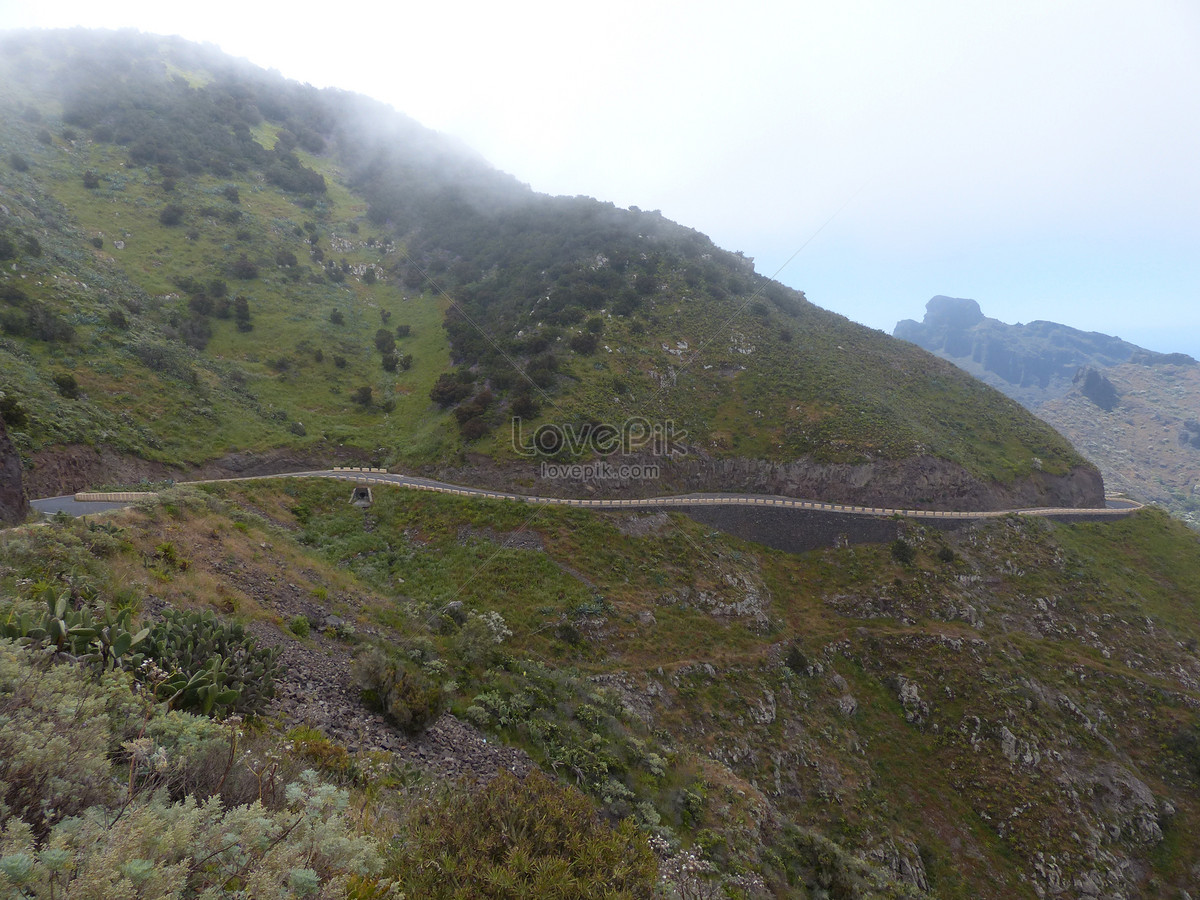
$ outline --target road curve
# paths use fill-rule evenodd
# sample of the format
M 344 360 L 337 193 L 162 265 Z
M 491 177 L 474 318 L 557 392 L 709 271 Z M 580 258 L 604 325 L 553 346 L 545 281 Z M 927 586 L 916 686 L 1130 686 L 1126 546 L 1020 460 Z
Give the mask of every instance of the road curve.
M 856 516 L 973 520 L 995 518 L 1011 515 L 1039 517 L 1080 516 L 1114 518 L 1125 517 L 1142 508 L 1142 504 L 1126 499 L 1111 499 L 1103 509 L 1086 509 L 1065 507 L 975 511 L 916 510 L 839 504 L 767 495 L 710 492 L 637 499 L 577 499 L 534 496 L 456 485 L 424 478 L 395 474 L 379 468 L 336 467 L 331 469 L 284 473 L 276 475 L 189 482 L 183 484 L 200 484 L 257 480 L 264 478 L 320 477 L 350 481 L 361 484 L 383 484 L 454 495 L 521 502 L 530 504 L 606 510 L 648 508 L 706 506 L 742 506 L 808 510 Z M 146 495 L 146 492 L 79 492 L 72 499 L 77 503 L 129 504 Z M 52 503 L 61 508 L 65 497 L 31 501 L 35 508 L 53 512 Z

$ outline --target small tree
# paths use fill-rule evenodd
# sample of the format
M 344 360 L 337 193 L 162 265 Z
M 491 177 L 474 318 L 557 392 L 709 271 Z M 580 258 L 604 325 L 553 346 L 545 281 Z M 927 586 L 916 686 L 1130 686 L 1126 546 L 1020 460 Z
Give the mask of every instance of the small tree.
M 252 330 L 253 326 L 250 320 L 250 312 L 247 298 L 239 294 L 235 299 L 234 304 L 234 315 L 238 331 L 245 332 Z
M 379 352 L 383 354 L 394 353 L 396 348 L 395 341 L 390 330 L 383 328 L 377 330 L 375 337 L 375 345 Z
M 370 385 L 363 385 L 356 389 L 351 395 L 352 400 L 364 407 L 371 406 L 373 391 Z

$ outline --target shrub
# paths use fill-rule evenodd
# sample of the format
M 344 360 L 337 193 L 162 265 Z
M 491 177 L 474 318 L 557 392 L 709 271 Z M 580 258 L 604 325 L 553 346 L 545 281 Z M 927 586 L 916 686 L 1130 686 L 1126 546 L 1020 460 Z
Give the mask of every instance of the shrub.
M 806 655 L 800 647 L 798 643 L 794 642 L 789 646 L 785 659 L 785 665 L 794 672 L 802 675 L 807 673 L 809 661 Z
M 183 220 L 186 211 L 184 207 L 179 204 L 172 203 L 163 208 L 160 214 L 159 219 L 160 223 L 166 226 L 174 226 L 180 224 Z
M 593 333 L 589 332 L 573 336 L 570 341 L 570 346 L 573 351 L 583 355 L 589 355 L 597 350 L 598 342 L 597 336 Z
M 58 824 L 40 846 L 29 826 L 16 822 L 5 831 L 2 844 L 4 885 L 21 889 L 12 896 L 113 898 L 117 897 L 212 898 L 254 897 L 258 900 L 345 896 L 349 878 L 371 876 L 381 867 L 376 843 L 353 833 L 347 819 L 348 794 L 321 782 L 310 769 L 286 789 L 287 808 L 271 811 L 258 802 L 225 808 L 218 796 L 200 802 L 191 797 L 172 803 L 163 792 L 136 798 L 123 809 L 95 807 L 79 818 Z
M 353 674 L 365 704 L 382 714 L 397 727 L 410 734 L 419 734 L 440 717 L 446 702 L 441 688 L 431 682 L 417 670 L 408 668 L 402 663 L 375 647 L 355 659 Z
M 113 672 L 96 682 L 79 666 L 46 664 L 9 640 L 0 640 L 0 707 L 5 711 L 0 722 L 0 807 L 8 818 L 20 819 L 42 831 L 63 817 L 77 815 L 89 806 L 110 800 L 114 791 L 107 755 L 109 740 L 110 688 L 121 687 L 122 677 Z
M 310 623 L 307 617 L 301 614 L 295 616 L 289 621 L 288 626 L 289 630 L 294 634 L 300 637 L 308 637 L 311 629 Z
M 53 381 L 60 395 L 67 399 L 78 399 L 79 395 L 79 385 L 74 375 L 69 373 L 58 373 L 53 376 Z
M 258 269 L 256 264 L 252 261 L 243 253 L 231 265 L 230 270 L 231 276 L 244 280 L 251 280 L 257 278 L 258 274 Z
M 17 152 L 10 155 L 9 160 L 11 168 L 18 172 L 27 172 L 29 168 L 28 160 Z
M 343 325 L 345 320 L 344 315 L 341 311 L 335 308 L 331 312 L 329 316 L 329 321 L 335 325 Z
M 82 178 L 84 187 L 88 189 L 97 189 L 100 185 L 100 179 L 98 174 L 95 170 L 89 169 L 84 172 Z
M 465 399 L 471 392 L 471 384 L 460 379 L 457 375 L 449 373 L 442 373 L 430 392 L 430 399 L 444 407 Z
M 351 395 L 351 399 L 364 407 L 371 406 L 373 390 L 369 385 L 363 385 L 353 391 Z
M 411 336 L 411 326 L 407 324 L 396 325 L 395 333 L 397 338 L 405 338 Z
M 98 249 L 102 249 L 104 245 L 104 241 L 102 237 L 96 236 L 91 239 L 91 243 L 94 248 Z
M 604 822 L 584 795 L 535 770 L 522 780 L 505 770 L 478 793 L 461 792 L 418 806 L 407 822 L 406 839 L 398 845 L 385 869 L 409 896 L 458 900 L 520 897 L 551 897 L 568 900 L 596 897 L 629 900 L 656 897 L 657 865 L 646 839 L 628 819 L 615 828 Z
M 252 326 L 248 299 L 241 295 L 239 295 L 235 298 L 233 306 L 236 325 L 239 332 L 247 332 L 252 330 Z
M 902 538 L 897 538 L 892 544 L 890 548 L 890 552 L 894 560 L 906 566 L 910 565 L 915 561 L 917 553 L 915 548 Z

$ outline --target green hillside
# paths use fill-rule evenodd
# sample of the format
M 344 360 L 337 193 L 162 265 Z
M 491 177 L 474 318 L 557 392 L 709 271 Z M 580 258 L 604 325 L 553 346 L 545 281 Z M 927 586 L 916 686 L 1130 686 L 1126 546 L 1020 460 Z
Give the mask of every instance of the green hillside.
M 1198 536 L 1161 513 L 1145 512 L 1118 524 L 1065 525 L 1008 517 L 947 535 L 912 524 L 897 547 L 865 545 L 791 555 L 716 534 L 684 517 L 527 507 L 378 487 L 368 518 L 346 502 L 345 484 L 283 480 L 178 490 L 104 522 L 61 521 L 0 535 L 0 585 L 9 635 L 44 617 L 46 595 L 101 618 L 127 609 L 126 627 L 162 628 L 163 609 L 214 610 L 284 655 L 274 694 L 230 755 L 231 726 L 208 720 L 183 696 L 173 713 L 146 707 L 151 669 L 92 675 L 86 658 L 45 669 L 45 657 L 0 640 L 0 775 L 7 815 L 30 823 L 30 834 L 8 824 L 0 841 L 0 881 L 11 885 L 26 852 L 31 896 L 50 896 L 48 884 L 125 884 L 138 858 L 172 861 L 198 886 L 218 884 L 225 861 L 205 858 L 225 824 L 200 820 L 196 855 L 128 832 L 147 823 L 188 822 L 183 796 L 224 798 L 228 823 L 245 823 L 239 806 L 261 797 L 271 817 L 297 816 L 282 788 L 312 768 L 320 779 L 306 788 L 331 835 L 307 867 L 299 861 L 311 823 L 262 858 L 246 837 L 245 875 L 287 885 L 291 868 L 309 868 L 329 890 L 351 875 L 352 896 L 381 897 L 380 879 L 397 879 L 409 897 L 547 896 L 549 871 L 563 897 L 590 896 L 598 883 L 623 884 L 631 897 L 895 897 L 1178 896 L 1196 889 L 1198 741 Z M 52 730 L 68 709 L 109 709 L 88 721 L 103 732 L 44 755 L 13 729 Z M 558 780 L 494 781 L 484 794 L 447 790 L 448 783 L 537 766 Z M 349 792 L 341 814 L 315 784 Z M 69 815 L 112 825 L 79 831 Z M 651 894 L 657 866 L 665 894 Z
M 514 466 L 510 420 L 585 428 L 640 417 L 685 431 L 689 457 L 846 463 L 933 457 L 961 466 L 983 483 L 1066 473 L 1083 463 L 1064 440 L 1021 408 L 930 355 L 811 305 L 797 292 L 754 273 L 752 262 L 653 212 L 622 210 L 592 199 L 540 196 L 393 111 L 359 96 L 304 87 L 184 41 L 121 33 L 53 32 L 5 35 L 0 48 L 0 251 L 3 255 L 0 359 L 6 419 L 27 462 L 70 443 L 97 446 L 164 463 L 215 461 L 228 453 L 286 448 L 315 459 L 337 452 L 389 466 L 465 465 L 476 454 Z

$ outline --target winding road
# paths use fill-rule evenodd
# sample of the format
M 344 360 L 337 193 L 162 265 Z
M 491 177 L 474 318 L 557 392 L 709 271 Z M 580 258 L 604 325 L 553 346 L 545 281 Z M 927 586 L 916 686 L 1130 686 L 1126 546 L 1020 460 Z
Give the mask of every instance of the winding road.
M 409 489 L 472 497 L 522 502 L 530 504 L 609 510 L 664 507 L 727 506 L 797 509 L 856 516 L 972 520 L 998 518 L 1009 515 L 1044 517 L 1080 516 L 1114 518 L 1127 516 L 1142 508 L 1142 504 L 1128 499 L 1110 498 L 1105 509 L 1057 508 L 1032 508 L 978 511 L 937 511 L 858 506 L 757 494 L 707 492 L 638 499 L 577 499 L 534 496 L 456 485 L 429 479 L 391 473 L 379 468 L 336 467 L 329 469 L 284 473 L 274 475 L 186 482 L 180 484 L 197 484 L 257 480 L 264 478 L 318 477 L 352 481 L 358 484 L 392 485 Z M 84 515 L 127 506 L 149 492 L 80 492 L 76 494 L 30 501 L 33 507 L 44 513 L 66 512 L 73 515 Z

